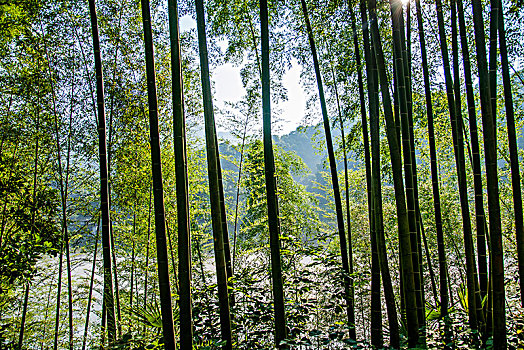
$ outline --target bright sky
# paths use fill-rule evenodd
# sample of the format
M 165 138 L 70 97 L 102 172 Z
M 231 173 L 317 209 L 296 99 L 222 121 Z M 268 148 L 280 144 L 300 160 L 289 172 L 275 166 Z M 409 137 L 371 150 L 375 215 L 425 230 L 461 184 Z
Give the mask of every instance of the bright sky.
M 288 92 L 288 100 L 275 105 L 282 111 L 281 117 L 282 121 L 277 129 L 272 132 L 281 135 L 289 133 L 294 130 L 300 125 L 305 114 L 306 102 L 306 97 L 304 90 L 300 84 L 300 67 L 298 63 L 294 62 L 291 69 L 283 76 L 283 84 Z M 229 63 L 217 67 L 211 74 L 211 78 L 215 84 L 215 94 L 213 97 L 214 103 L 218 108 L 223 108 L 226 101 L 233 102 L 239 101 L 246 92 L 242 85 L 240 74 L 240 67 L 236 67 Z M 180 27 L 181 31 L 186 31 L 196 27 L 196 22 L 189 16 L 183 16 L 180 20 Z M 221 125 L 216 125 L 219 129 Z M 217 124 L 221 123 L 218 119 Z

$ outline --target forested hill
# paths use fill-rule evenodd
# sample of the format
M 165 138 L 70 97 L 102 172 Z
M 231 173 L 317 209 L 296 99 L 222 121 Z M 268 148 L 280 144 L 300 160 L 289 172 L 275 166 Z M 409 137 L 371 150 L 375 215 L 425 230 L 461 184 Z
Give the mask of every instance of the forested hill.
M 327 155 L 326 148 L 319 146 L 323 144 L 324 135 L 320 125 L 316 126 L 306 127 L 300 127 L 288 134 L 280 136 L 274 136 L 275 144 L 284 150 L 293 152 L 299 156 L 304 162 L 312 173 L 315 173 L 326 159 Z M 334 133 L 334 135 L 340 135 L 339 131 L 338 133 Z
M 287 134 L 273 136 L 274 145 L 287 152 L 290 152 L 298 156 L 303 162 L 306 168 L 304 170 L 310 174 L 303 177 L 299 176 L 296 179 L 305 186 L 311 185 L 311 178 L 318 178 L 318 173 L 327 170 L 327 153 L 325 143 L 324 132 L 321 124 L 307 127 L 299 127 L 295 130 Z M 237 145 L 240 141 L 227 133 L 218 133 L 220 140 L 220 147 L 221 155 L 226 156 L 221 160 L 225 169 L 233 170 L 236 169 L 236 165 L 228 161 L 227 157 L 231 156 L 238 162 L 241 153 L 235 148 L 230 145 L 232 144 Z M 340 138 L 340 130 L 333 128 L 333 138 Z M 353 160 L 356 153 L 350 150 L 348 154 Z M 337 165 L 343 167 L 343 160 L 340 158 Z M 355 162 L 350 162 L 350 167 L 354 166 Z

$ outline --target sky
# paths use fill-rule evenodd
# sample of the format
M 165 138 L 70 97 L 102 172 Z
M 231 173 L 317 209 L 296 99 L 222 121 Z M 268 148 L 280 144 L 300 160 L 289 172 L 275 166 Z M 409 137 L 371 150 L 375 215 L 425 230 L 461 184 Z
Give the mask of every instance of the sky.
M 294 130 L 300 125 L 305 114 L 306 104 L 306 95 L 303 88 L 300 83 L 300 77 L 301 67 L 297 62 L 293 62 L 291 68 L 283 77 L 283 84 L 288 92 L 288 100 L 275 105 L 282 111 L 281 117 L 282 121 L 273 132 L 274 134 L 281 135 L 287 134 Z M 240 100 L 245 93 L 245 90 L 242 85 L 240 73 L 240 67 L 226 63 L 217 67 L 211 71 L 211 78 L 214 82 L 215 88 L 215 92 L 213 99 L 215 106 L 221 109 L 224 108 L 225 102 L 235 102 Z M 194 19 L 187 15 L 180 18 L 180 30 L 183 32 L 197 27 Z M 224 131 L 220 126 L 220 119 L 217 119 L 217 127 L 219 131 Z

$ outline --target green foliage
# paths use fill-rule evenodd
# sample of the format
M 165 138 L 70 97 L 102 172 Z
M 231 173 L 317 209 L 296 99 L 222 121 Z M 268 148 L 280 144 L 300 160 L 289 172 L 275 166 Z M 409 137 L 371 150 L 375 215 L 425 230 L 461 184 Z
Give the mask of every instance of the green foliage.
M 6 54 L 8 50 L 7 46 L 9 45 L 10 41 L 21 36 L 22 34 L 27 32 L 39 11 L 41 5 L 39 1 L 35 0 L 26 0 L 13 2 L 4 0 L 0 1 L 0 57 Z
M 0 263 L 0 301 L 4 298 L 6 292 L 16 284 L 27 282 L 31 279 L 35 271 L 37 261 L 44 255 L 51 255 L 56 256 L 59 250 L 61 242 L 60 232 L 56 223 L 57 207 L 58 203 L 57 191 L 49 187 L 40 187 L 34 190 L 30 174 L 24 172 L 19 163 L 15 158 L 3 156 L 0 160 L 0 196 L 2 205 L 0 242 L 1 246 Z
M 131 307 L 127 310 L 132 317 L 132 319 L 145 326 L 153 328 L 156 328 L 160 330 L 162 326 L 160 309 L 159 309 L 158 305 L 152 305 L 150 304 L 145 307 L 137 306 Z
M 282 235 L 281 239 L 285 241 L 291 239 L 294 243 L 310 239 L 319 231 L 321 225 L 313 206 L 316 202 L 313 196 L 305 191 L 305 187 L 294 180 L 293 176 L 300 176 L 306 172 L 304 163 L 301 159 L 292 153 L 277 149 L 275 162 L 277 182 L 277 195 L 279 199 L 279 215 Z M 265 191 L 263 154 L 262 142 L 258 140 L 246 145 L 243 185 L 246 198 L 246 211 L 242 221 L 242 240 L 251 244 L 267 240 L 267 207 Z

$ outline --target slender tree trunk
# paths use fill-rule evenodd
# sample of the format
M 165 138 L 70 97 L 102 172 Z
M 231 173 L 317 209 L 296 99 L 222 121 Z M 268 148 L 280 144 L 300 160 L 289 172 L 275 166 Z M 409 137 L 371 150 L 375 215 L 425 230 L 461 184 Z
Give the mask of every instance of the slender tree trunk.
M 395 297 L 392 286 L 388 263 L 384 233 L 382 211 L 382 193 L 380 177 L 380 141 L 378 133 L 379 113 L 378 79 L 378 75 L 374 52 L 369 41 L 369 27 L 365 1 L 361 1 L 360 6 L 362 21 L 364 28 L 363 33 L 364 49 L 367 77 L 370 123 L 378 123 L 370 125 L 373 128 L 371 147 L 372 153 L 371 176 L 371 180 L 368 186 L 372 192 L 367 194 L 371 197 L 373 209 L 373 217 L 369 224 L 373 223 L 372 241 L 375 241 L 379 266 L 378 270 L 382 273 L 382 280 L 384 284 L 384 296 L 386 300 L 386 306 L 388 314 L 390 342 L 390 347 L 397 348 L 400 346 L 399 330 L 398 325 L 397 312 L 395 304 Z M 358 46 L 358 41 L 356 37 L 356 29 L 354 25 L 353 29 L 355 52 L 357 56 L 357 67 L 361 66 L 360 52 Z M 361 77 L 359 77 L 359 89 L 361 108 L 365 104 L 364 95 L 363 82 Z M 382 316 L 382 311 L 380 305 L 376 310 L 372 310 L 372 314 L 379 313 L 381 317 L 373 316 L 379 320 Z M 355 22 L 353 10 L 354 9 L 350 8 L 353 26 Z M 376 336 L 379 340 L 375 345 L 381 343 L 382 335 Z M 376 273 L 372 266 L 372 274 Z M 377 294 L 372 289 L 372 295 Z M 367 123 L 363 118 L 362 124 Z M 380 289 L 380 282 L 376 283 Z M 380 298 L 377 303 L 381 304 Z M 380 321 L 379 327 L 382 326 Z
M 370 227 L 371 263 L 371 281 L 370 320 L 370 328 L 371 342 L 372 346 L 378 349 L 383 348 L 384 344 L 382 322 L 383 319 L 382 314 L 381 281 L 381 275 L 380 262 L 377 244 L 377 211 L 379 208 L 374 198 L 376 190 L 372 187 L 371 201 L 372 199 L 371 215 L 369 223 Z
M 275 343 L 277 348 L 288 348 L 284 345 L 280 345 L 281 341 L 287 338 L 286 320 L 284 298 L 280 248 L 280 229 L 277 190 L 275 175 L 275 169 L 271 129 L 271 112 L 270 69 L 269 52 L 270 48 L 269 43 L 269 24 L 267 0 L 260 0 L 261 44 L 261 54 L 262 67 L 261 71 L 262 91 L 263 129 L 264 157 L 265 176 L 267 199 L 268 221 L 270 241 L 271 263 L 271 272 L 273 288 L 274 318 L 275 316 Z
M 232 286 L 232 281 L 231 279 L 233 270 L 232 267 L 231 256 L 231 252 L 229 238 L 229 233 L 227 221 L 227 214 L 225 202 L 225 198 L 223 184 L 223 180 L 221 166 L 217 133 L 215 128 L 214 132 L 215 136 L 215 144 L 217 164 L 217 169 L 219 189 L 220 202 L 221 216 L 222 230 L 224 246 L 224 255 L 226 267 L 226 272 L 228 287 L 231 288 Z M 229 300 L 230 308 L 234 306 L 235 301 L 233 292 L 231 291 L 229 294 Z
M 232 349 L 232 336 L 227 282 L 226 255 L 225 251 L 223 218 L 220 191 L 220 177 L 218 153 L 217 147 L 214 116 L 210 82 L 206 32 L 205 31 L 205 17 L 203 0 L 196 0 L 197 24 L 201 72 L 201 79 L 203 94 L 207 156 L 208 165 L 209 191 L 210 196 L 214 245 L 218 290 L 221 328 L 222 339 L 226 342 L 225 349 Z
M 233 246 L 232 269 L 232 273 L 234 273 L 236 257 L 237 248 L 237 241 L 238 219 L 238 214 L 240 194 L 240 190 L 242 170 L 244 151 L 247 129 L 249 118 L 249 114 L 247 114 L 245 123 L 240 152 L 240 156 L 238 173 L 236 194 L 235 207 L 234 230 Z M 258 56 L 257 48 L 255 46 L 255 53 L 256 51 Z
M 441 0 L 436 0 L 437 16 L 443 63 L 445 78 L 446 91 L 448 103 L 453 141 L 453 145 L 457 170 L 457 174 L 462 217 L 463 224 L 464 244 L 466 263 L 466 271 L 468 295 L 469 326 L 475 331 L 483 323 L 481 310 L 480 295 L 478 286 L 476 266 L 471 229 L 469 206 L 465 168 L 465 162 L 462 132 L 459 127 L 455 102 L 447 45 L 442 6 Z
M 102 302 L 102 310 L 101 325 L 100 344 L 100 350 L 104 350 L 106 344 L 105 343 L 105 339 L 107 327 L 107 310 L 104 299 L 103 297 Z
M 235 210 L 234 229 L 233 248 L 232 269 L 232 273 L 234 273 L 236 253 L 237 230 L 238 228 L 238 211 L 239 207 L 240 187 L 241 180 L 244 151 L 247 129 L 250 116 L 246 112 L 246 120 L 244 125 L 244 129 L 242 139 L 242 143 L 240 152 L 239 169 L 238 174 L 236 195 Z M 252 19 L 248 12 L 246 16 L 249 23 L 250 32 L 253 46 L 253 50 L 255 54 L 256 58 L 257 66 L 260 76 L 262 76 L 261 66 L 257 43 Z
M 403 25 L 404 18 L 400 15 L 400 29 L 404 67 L 406 91 L 407 98 L 406 98 L 410 145 L 410 151 L 413 185 L 413 192 L 415 208 L 416 236 L 416 250 L 414 250 L 417 256 L 417 265 L 419 280 L 420 298 L 418 306 L 419 314 L 419 320 L 423 334 L 422 340 L 425 341 L 426 324 L 425 309 L 426 301 L 425 294 L 424 277 L 423 260 L 422 245 L 426 240 L 420 209 L 417 169 L 413 114 L 412 91 L 412 78 L 411 31 L 411 1 L 408 1 L 406 8 L 406 25 L 405 40 L 404 37 Z M 432 265 L 430 259 L 427 259 L 432 286 L 435 285 Z M 425 247 L 427 252 L 427 243 Z
M 376 64 L 372 61 L 372 78 L 373 82 L 371 86 L 374 102 L 375 113 L 370 113 L 371 136 L 372 138 L 372 161 L 373 197 L 375 209 L 374 222 L 378 255 L 383 284 L 389 323 L 390 343 L 390 347 L 395 348 L 400 348 L 400 341 L 398 319 L 395 303 L 395 297 L 389 269 L 385 235 L 384 236 L 383 214 L 382 201 L 381 182 L 380 139 L 380 135 L 378 103 L 378 76 L 376 70 Z M 375 54 L 372 51 L 371 55 Z
M 49 284 L 49 289 L 47 295 L 47 300 L 44 314 L 43 325 L 44 330 L 43 334 L 47 329 L 47 325 L 48 315 L 49 306 L 51 302 L 52 287 L 52 283 Z M 45 337 L 42 337 L 42 340 L 40 344 L 40 348 L 43 350 Z
M 430 279 L 432 291 L 435 303 L 435 305 L 438 305 L 438 294 L 436 285 L 436 281 L 434 269 L 431 260 L 431 255 L 428 244 L 423 223 L 422 218 L 420 211 L 418 213 L 419 217 L 420 227 L 420 238 L 422 238 L 422 242 L 424 246 L 425 255 L 429 273 L 430 275 Z M 421 263 L 422 265 L 422 258 Z
M 439 184 L 439 171 L 437 161 L 437 157 L 435 140 L 434 121 L 431 88 L 429 77 L 429 73 L 425 38 L 420 0 L 416 0 L 416 8 L 423 73 L 426 106 L 426 110 L 428 125 L 428 140 L 430 151 L 430 161 L 432 189 L 434 204 L 435 225 L 437 236 L 437 245 L 439 266 L 440 306 L 441 317 L 446 320 L 448 316 L 448 308 L 449 302 L 448 291 L 447 268 L 447 263 L 444 239 Z M 445 342 L 449 344 L 450 338 L 448 322 L 446 321 L 444 327 Z
M 181 66 L 180 42 L 178 10 L 176 0 L 168 0 L 171 53 L 172 85 L 173 117 L 173 128 L 175 164 L 178 234 L 179 283 L 180 331 L 180 345 L 182 349 L 191 349 L 193 345 L 192 341 L 193 335 L 191 294 L 191 250 L 190 229 L 187 164 L 186 145 L 183 82 Z
M 411 244 L 411 256 L 414 272 L 415 294 L 417 309 L 418 324 L 423 333 L 419 335 L 422 341 L 425 337 L 425 307 L 422 289 L 421 273 L 418 249 L 417 220 L 415 200 L 415 188 L 413 168 L 413 163 L 411 147 L 412 145 L 409 121 L 408 100 L 410 100 L 410 89 L 408 85 L 410 81 L 407 66 L 405 51 L 405 46 L 402 39 L 403 33 L 403 28 L 402 21 L 403 16 L 402 3 L 397 0 L 390 0 L 390 7 L 392 20 L 393 42 L 393 49 L 395 52 L 395 64 L 399 95 L 400 114 L 402 142 L 404 165 L 407 210 Z
M 229 280 L 232 276 L 231 255 L 229 240 L 228 226 L 227 221 L 227 214 L 225 202 L 225 197 L 224 193 L 222 172 L 220 159 L 218 137 L 217 139 L 216 126 L 214 131 L 215 137 L 215 144 L 217 164 L 217 169 L 219 189 L 220 201 L 221 215 L 222 229 L 224 245 L 225 260 L 226 266 L 226 272 L 229 285 Z M 234 303 L 231 293 L 230 298 L 231 307 Z
M 207 291 L 209 287 L 208 286 L 205 275 L 204 267 L 204 263 L 202 257 L 201 246 L 201 242 L 199 238 L 200 237 L 197 237 L 196 242 L 196 247 L 198 260 L 200 264 L 200 271 L 203 287 L 203 289 Z M 205 324 L 209 326 L 209 331 L 211 334 L 215 334 L 211 315 L 209 313 L 205 323 Z M 207 303 L 211 305 L 211 299 L 210 301 L 209 293 L 205 293 L 205 298 Z
M 491 95 L 490 77 L 488 73 L 488 63 L 487 65 L 484 25 L 482 13 L 483 8 L 480 0 L 473 0 L 472 5 L 478 68 L 484 143 L 487 184 L 489 222 L 491 249 L 490 269 L 493 288 L 493 321 L 494 349 L 506 349 L 505 316 L 505 303 L 502 242 L 498 185 L 497 160 L 496 115 L 493 114 Z M 496 32 L 498 28 L 498 2 L 492 2 L 490 37 L 491 38 L 490 57 L 491 69 L 495 69 L 491 80 L 496 80 Z
M 484 137 L 486 170 L 487 177 L 488 207 L 490 231 L 490 243 L 491 253 L 490 258 L 491 272 L 491 279 L 493 295 L 493 349 L 506 349 L 507 345 L 506 332 L 504 273 L 503 251 L 499 194 L 497 154 L 497 55 L 497 35 L 499 28 L 499 13 L 502 9 L 501 0 L 491 0 L 490 25 L 489 73 L 490 94 L 491 98 L 491 118 L 487 119 L 483 114 Z
M 458 42 L 457 38 L 458 34 L 457 23 L 457 15 L 456 0 L 451 0 L 451 7 L 452 37 L 452 50 L 454 82 L 453 86 L 455 101 L 456 127 L 457 141 L 462 158 L 464 173 L 465 173 L 464 138 L 463 129 L 464 131 L 464 126 L 462 114 L 462 109 L 460 85 L 460 72 L 459 65 Z M 482 306 L 482 293 L 479 285 L 476 285 L 476 311 L 478 320 L 484 319 L 484 316 Z M 475 268 L 475 283 L 478 284 L 477 271 Z M 462 175 L 466 178 L 466 174 Z
M 375 200 L 376 190 L 373 186 L 374 179 L 371 173 L 372 172 L 371 165 L 366 164 L 366 173 L 368 204 L 370 236 L 371 252 L 371 304 L 370 317 L 371 343 L 375 348 L 383 348 L 382 315 L 382 309 L 380 285 L 380 275 L 381 271 L 377 243 L 377 222 L 379 213 L 377 213 L 378 208 Z M 371 58 L 373 54 L 370 49 L 369 42 L 369 26 L 365 3 L 361 0 L 360 8 L 363 26 L 363 31 L 364 53 L 366 66 L 370 121 L 372 121 L 375 116 L 378 117 L 378 92 L 375 79 L 376 67 L 372 66 L 374 62 Z M 364 123 L 364 115 L 365 111 L 362 107 L 364 105 L 361 99 L 361 112 L 363 119 L 362 124 L 366 126 L 366 131 L 364 135 L 364 141 L 366 144 L 367 132 L 367 119 Z M 358 40 L 355 44 L 356 32 L 355 28 L 353 28 L 355 54 L 358 47 Z M 350 14 L 353 26 L 355 22 L 353 12 L 350 4 Z M 369 141 L 365 147 L 366 152 L 369 156 Z M 374 139 L 373 138 L 371 148 L 373 148 Z M 360 67 L 362 63 L 356 63 Z M 359 94 L 360 92 L 360 80 L 359 82 Z M 376 161 L 375 157 L 372 161 Z M 393 331 L 390 335 L 394 335 Z M 365 160 L 368 162 L 369 158 Z
M 148 286 L 148 279 L 149 257 L 150 242 L 151 224 L 151 220 L 152 198 L 152 186 L 151 184 L 149 194 L 148 217 L 148 230 L 147 234 L 146 253 L 146 257 L 144 277 L 144 291 L 143 302 L 143 306 L 145 309 L 147 304 Z
M 370 119 L 372 144 L 372 179 L 373 199 L 375 208 L 374 219 L 377 248 L 383 284 L 389 323 L 390 341 L 390 347 L 395 348 L 400 348 L 400 341 L 398 319 L 395 303 L 395 297 L 390 274 L 384 233 L 382 204 L 381 181 L 380 141 L 378 79 L 378 74 L 373 46 L 371 50 L 366 53 L 367 56 L 366 63 L 370 60 L 368 85 L 370 106 Z M 369 42 L 367 30 L 365 33 L 365 42 Z
M 354 271 L 353 264 L 352 241 L 351 234 L 351 218 L 349 192 L 348 165 L 346 148 L 344 124 L 342 119 L 342 115 L 337 88 L 337 83 L 333 68 L 332 69 L 333 81 L 337 105 L 339 123 L 341 132 L 344 166 L 345 192 L 346 209 L 348 237 L 348 252 L 349 268 L 350 282 L 349 289 L 350 289 L 348 310 L 349 324 L 349 335 L 350 339 L 356 340 L 355 320 L 354 309 L 354 296 L 353 275 Z M 366 173 L 366 180 L 368 180 L 368 174 L 370 171 L 369 165 L 370 161 L 369 156 L 369 143 L 367 130 L 367 122 L 365 114 L 365 100 L 361 110 L 363 120 L 366 124 L 363 124 L 363 133 L 365 148 Z M 360 83 L 362 83 L 362 76 L 359 70 L 360 79 Z M 368 192 L 368 203 L 370 199 L 369 189 Z M 370 183 L 367 181 L 367 186 L 369 187 Z M 361 97 L 363 98 L 363 87 Z
M 116 254 L 113 225 L 111 221 L 109 230 L 110 232 L 110 240 L 112 260 L 112 268 L 114 283 L 114 293 L 115 307 L 116 319 L 117 333 L 117 337 L 121 337 L 121 317 L 120 296 L 120 292 L 118 279 L 118 275 Z M 111 189 L 110 182 L 108 179 L 108 194 L 109 196 L 108 201 L 109 211 L 111 211 Z M 108 152 L 108 177 L 110 173 L 109 161 L 110 157 Z
M 355 316 L 352 315 L 350 295 L 350 272 L 349 267 L 347 242 L 345 232 L 344 222 L 338 177 L 330 126 L 330 122 L 328 118 L 323 86 L 315 43 L 305 0 L 301 0 L 303 13 L 305 19 L 308 36 L 312 54 L 318 89 L 321 107 L 329 161 L 332 182 L 337 221 L 337 225 L 339 236 L 342 262 L 342 266 L 344 277 L 344 289 L 346 304 L 346 309 L 348 320 L 348 324 L 351 329 L 351 323 Z
M 141 0 L 144 37 L 148 94 L 149 116 L 152 172 L 153 184 L 153 198 L 155 217 L 155 228 L 156 236 L 158 276 L 160 297 L 164 346 L 166 350 L 175 350 L 174 328 L 172 310 L 171 289 L 170 285 L 168 255 L 167 250 L 165 216 L 162 175 L 161 152 L 160 147 L 156 83 L 155 72 L 154 54 L 149 0 Z
M 524 237 L 523 214 L 522 196 L 521 189 L 518 152 L 516 137 L 515 118 L 511 81 L 510 77 L 504 20 L 503 8 L 499 6 L 499 14 L 498 27 L 502 74 L 503 80 L 505 107 L 509 147 L 513 198 L 515 222 L 515 226 L 517 249 L 521 303 L 524 308 Z
M 97 254 L 99 235 L 100 229 L 99 231 L 100 226 L 99 219 L 97 221 L 97 228 L 95 240 L 95 244 L 93 257 L 93 261 L 90 281 L 89 292 L 87 301 L 88 301 L 86 313 L 86 317 L 84 329 L 84 333 L 82 343 L 82 350 L 85 350 L 86 347 L 88 331 L 90 314 L 91 310 L 92 298 L 94 283 L 96 264 Z
M 482 185 L 480 152 L 479 143 L 477 121 L 475 101 L 471 69 L 469 50 L 464 14 L 463 4 L 462 0 L 457 0 L 457 5 L 462 54 L 465 80 L 471 143 L 472 157 L 472 164 L 474 185 L 475 201 L 476 228 L 478 263 L 478 270 L 481 300 L 487 295 L 487 270 L 486 243 L 487 227 L 484 206 L 484 197 Z
M 398 80 L 399 78 L 397 74 L 396 64 L 397 60 L 396 53 L 393 49 L 392 55 L 393 53 L 393 108 L 395 124 L 397 137 L 397 141 L 400 148 L 402 148 L 401 135 L 400 109 L 399 94 L 399 87 Z
M 108 173 L 107 166 L 105 117 L 103 76 L 101 59 L 97 17 L 95 4 L 95 0 L 89 0 L 90 11 L 96 74 L 97 103 L 98 113 L 99 154 L 100 163 L 101 199 L 102 231 L 102 245 L 104 268 L 104 304 L 106 308 L 108 330 L 108 338 L 111 345 L 116 339 L 116 326 L 112 277 L 112 262 L 110 236 L 110 224 L 108 182 Z
M 393 115 L 387 75 L 377 19 L 375 0 L 368 0 L 372 39 L 378 71 L 386 124 L 386 128 L 392 166 L 398 225 L 402 283 L 405 297 L 406 316 L 409 346 L 413 347 L 417 345 L 419 336 L 419 326 L 416 301 L 415 275 L 411 253 L 410 231 L 402 173 L 402 164 L 396 129 Z
M 373 157 L 372 169 L 373 179 L 373 198 L 375 209 L 375 217 L 374 219 L 376 240 L 378 255 L 384 288 L 384 293 L 388 315 L 389 325 L 389 346 L 395 349 L 400 348 L 400 341 L 397 310 L 395 304 L 395 295 L 393 291 L 393 286 L 389 269 L 387 252 L 386 247 L 386 240 L 384 234 L 384 226 L 382 206 L 382 194 L 380 174 L 380 133 L 378 109 L 375 113 L 370 114 L 371 128 L 371 135 L 372 139 L 371 146 Z M 378 106 L 378 82 L 375 71 L 373 74 L 373 93 L 375 96 L 375 106 Z
M 35 140 L 34 166 L 33 171 L 33 184 L 32 199 L 31 218 L 31 222 L 30 226 L 31 236 L 33 236 L 35 227 L 35 220 L 37 200 L 36 194 L 37 190 L 38 169 L 39 153 L 39 142 L 40 138 L 38 137 L 39 129 L 40 123 L 39 125 L 40 110 L 38 106 L 36 117 L 36 127 L 35 131 L 36 135 Z M 23 309 L 20 327 L 18 346 L 18 349 L 22 349 L 24 335 L 25 325 L 28 303 L 30 283 L 27 282 L 25 290 L 24 297 Z M 38 98 L 38 105 L 40 102 L 40 98 Z M 1 242 L 0 245 L 1 248 Z
M 54 120 L 54 128 L 57 156 L 57 164 L 59 179 L 59 186 L 61 202 L 62 245 L 60 251 L 60 265 L 62 264 L 63 246 L 65 242 L 68 274 L 69 308 L 69 347 L 72 347 L 73 330 L 72 323 L 72 302 L 71 279 L 69 254 L 66 207 L 67 189 L 67 179 L 69 164 L 69 147 L 70 143 L 68 139 L 67 173 L 66 174 L 65 186 L 64 183 L 64 176 L 61 159 L 61 149 L 59 131 L 59 127 L 57 107 L 57 101 L 55 92 L 54 79 L 52 73 L 51 61 L 45 40 L 44 41 L 44 49 L 47 62 L 52 99 L 52 105 Z M 57 295 L 57 306 L 56 315 L 55 334 L 54 349 L 56 349 L 58 341 L 59 318 L 60 308 L 61 284 L 61 266 L 58 271 L 60 272 Z M 69 136 L 71 129 L 71 120 L 72 116 L 70 116 L 69 129 Z M 40 21 L 40 26 L 43 33 L 43 27 Z
M 63 258 L 63 240 L 60 248 L 59 261 L 58 275 L 57 290 L 57 298 L 55 316 L 54 340 L 53 345 L 53 350 L 58 350 L 58 343 L 60 316 L 61 293 L 62 281 Z M 63 227 L 62 232 L 63 234 Z M 60 236 L 63 237 L 63 235 Z
M 400 111 L 398 73 L 396 66 L 397 59 L 395 50 L 392 50 L 393 61 L 392 66 L 393 64 L 393 88 L 392 86 L 393 94 L 393 111 L 396 129 L 397 141 L 400 152 L 402 152 L 401 131 L 400 115 Z M 407 323 L 405 312 L 406 309 L 404 292 L 403 283 L 402 271 L 400 271 L 400 290 L 401 308 L 400 306 L 401 314 L 401 320 L 405 325 Z M 402 264 L 400 255 L 399 257 L 399 264 Z
M 111 211 L 112 204 L 111 189 L 111 167 L 113 139 L 113 124 L 116 74 L 117 68 L 117 62 L 120 43 L 119 37 L 121 28 L 121 17 L 122 19 L 124 1 L 122 1 L 120 8 L 117 27 L 117 41 L 112 66 L 112 77 L 110 93 L 108 138 L 107 149 L 107 162 L 108 184 L 108 201 L 109 211 Z M 114 296 L 116 309 L 117 325 L 117 334 L 119 338 L 122 333 L 121 327 L 122 323 L 120 301 L 120 291 L 118 279 L 118 272 L 116 254 L 114 233 L 112 221 L 110 223 L 110 236 L 112 259 L 112 269 L 114 281 Z
M 72 275 L 69 240 L 69 235 L 66 217 L 67 200 L 69 191 L 70 158 L 71 150 L 71 136 L 73 112 L 73 103 L 74 87 L 75 81 L 73 76 L 71 85 L 70 110 L 67 143 L 66 161 L 65 178 L 64 189 L 62 193 L 63 208 L 62 208 L 65 225 L 65 236 L 66 258 L 67 275 L 68 301 L 69 340 L 69 349 L 73 349 L 74 342 L 73 341 L 74 334 L 73 319 L 73 310 L 72 287 Z
M 133 305 L 133 290 L 135 286 L 135 249 L 136 244 L 135 240 L 136 234 L 136 198 L 135 201 L 135 206 L 133 215 L 133 219 L 132 240 L 132 244 L 131 265 L 130 288 L 129 299 L 129 307 L 131 308 Z
M 173 272 L 174 284 L 177 295 L 180 293 L 177 272 L 177 266 L 175 262 L 173 245 L 172 244 L 171 234 L 167 220 L 166 219 L 166 223 L 167 237 L 169 246 L 169 250 Z
M 24 334 L 28 304 L 30 286 L 29 282 L 26 282 L 24 294 L 23 308 L 22 313 L 20 325 L 18 344 L 18 349 L 21 350 L 24 336 Z
M 362 65 L 357 33 L 356 26 L 356 21 L 354 12 L 351 2 L 349 6 L 350 11 L 352 31 L 353 35 L 353 44 L 355 52 L 355 56 L 358 69 L 357 74 L 359 93 L 360 107 L 362 123 L 362 129 L 365 155 L 366 178 L 368 202 L 368 211 L 370 227 L 370 233 L 373 234 L 371 228 L 371 209 L 373 205 L 372 188 L 372 180 L 370 158 L 370 150 L 368 132 L 368 125 L 366 114 L 363 77 L 362 72 Z M 348 178 L 347 159 L 342 120 L 339 115 L 343 141 L 345 173 L 346 191 L 346 200 L 348 209 L 348 228 L 349 226 L 349 195 L 347 186 Z M 354 321 L 354 293 L 353 280 L 351 280 L 351 295 L 353 318 Z M 364 35 L 364 40 L 369 46 L 368 32 L 367 29 Z M 352 251 L 351 238 L 349 238 L 349 249 L 352 259 Z M 350 273 L 353 274 L 353 262 L 350 258 Z M 393 333 L 389 333 L 394 337 L 397 336 Z M 366 69 L 368 66 L 367 59 L 366 61 Z M 337 103 L 338 101 L 338 92 L 337 95 Z M 349 233 L 347 237 L 351 237 Z M 340 115 L 340 106 L 339 108 L 339 113 Z M 397 322 L 395 318 L 395 323 Z
M 372 190 L 373 212 L 373 236 L 373 240 L 377 241 L 378 258 L 384 284 L 384 291 L 388 315 L 390 339 L 390 346 L 397 349 L 400 345 L 399 332 L 397 312 L 395 304 L 395 298 L 392 286 L 388 263 L 383 226 L 381 185 L 380 174 L 380 151 L 379 126 L 374 124 L 379 122 L 379 106 L 378 83 L 378 75 L 374 51 L 369 39 L 369 26 L 365 1 L 360 1 L 360 8 L 363 26 L 363 38 L 368 89 L 368 95 L 370 115 L 370 120 L 372 128 L 372 137 L 371 147 L 373 160 L 371 165 L 372 177 L 372 181 L 371 186 Z M 372 318 L 374 313 L 380 313 L 381 318 L 381 307 L 375 308 L 372 307 Z M 372 285 L 372 299 L 374 294 Z M 376 336 L 380 340 L 382 336 Z M 376 319 L 380 318 L 374 315 Z

